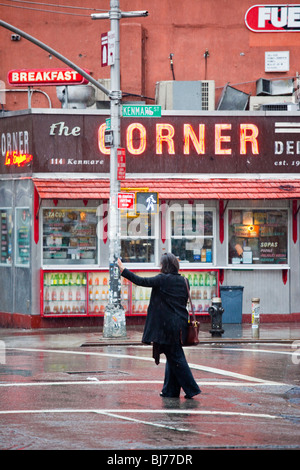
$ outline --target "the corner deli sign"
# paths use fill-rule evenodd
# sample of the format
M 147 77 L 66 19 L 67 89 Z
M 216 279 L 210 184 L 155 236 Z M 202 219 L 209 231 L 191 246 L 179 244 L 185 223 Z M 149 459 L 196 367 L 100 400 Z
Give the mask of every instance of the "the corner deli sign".
M 88 82 L 84 77 L 74 70 L 70 69 L 23 69 L 21 70 L 12 70 L 8 72 L 8 80 L 9 84 L 17 86 L 57 85 L 63 85 L 67 84 L 69 85 L 84 84 Z
M 265 5 L 255 5 L 249 8 L 245 16 L 245 24 L 251 31 L 258 32 L 300 32 L 300 4 Z

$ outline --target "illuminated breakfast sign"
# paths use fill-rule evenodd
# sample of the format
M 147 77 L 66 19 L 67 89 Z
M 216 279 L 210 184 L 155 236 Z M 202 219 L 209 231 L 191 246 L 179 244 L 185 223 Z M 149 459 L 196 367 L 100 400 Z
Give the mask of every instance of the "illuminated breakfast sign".
M 259 4 L 250 7 L 246 13 L 245 18 L 245 23 L 248 29 L 254 32 L 300 32 L 300 4 L 279 4 L 275 5 Z
M 74 70 L 70 69 L 23 69 L 21 70 L 12 70 L 8 72 L 8 81 L 10 85 L 21 86 L 56 85 L 75 85 L 87 83 L 86 79 Z
M 300 173 L 300 116 L 286 114 L 276 116 L 272 115 L 241 113 L 227 116 L 222 113 L 215 112 L 210 115 L 183 115 L 163 114 L 160 118 L 132 117 L 122 118 L 120 146 L 124 151 L 126 162 L 126 177 L 137 174 L 176 175 L 263 174 L 274 173 L 289 174 Z M 1 144 L 1 173 L 28 171 L 43 173 L 85 173 L 109 175 L 110 169 L 110 147 L 105 146 L 106 114 L 66 114 L 62 113 L 50 114 L 36 112 L 20 116 L 1 118 L 0 140 Z

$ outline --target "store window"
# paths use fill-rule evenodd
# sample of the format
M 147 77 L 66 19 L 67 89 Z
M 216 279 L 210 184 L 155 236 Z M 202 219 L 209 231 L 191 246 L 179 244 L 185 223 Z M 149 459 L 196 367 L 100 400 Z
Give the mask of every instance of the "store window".
M 69 264 L 73 265 L 98 264 L 98 247 L 96 231 L 97 223 L 96 209 L 43 209 L 43 263 L 49 265 Z
M 155 264 L 155 247 L 157 220 L 157 214 L 150 213 L 137 215 L 132 217 L 124 211 L 121 215 L 121 254 L 123 262 L 138 263 L 148 263 Z
M 4 209 L 0 208 L 0 226 L 1 246 L 0 265 L 12 266 L 12 230 L 13 226 L 12 217 L 12 209 Z
M 228 249 L 229 257 L 228 262 L 233 265 L 244 264 L 288 264 L 288 210 L 246 210 L 232 209 L 228 211 Z
M 171 206 L 170 210 L 171 230 L 171 252 L 183 262 L 194 263 L 205 263 L 212 264 L 214 259 L 214 211 L 205 209 L 203 204 L 193 204 L 195 205 L 185 204 L 181 205 L 177 204 Z
M 16 222 L 15 259 L 15 265 L 20 266 L 29 267 L 30 259 L 30 249 L 31 227 L 31 217 L 29 208 L 16 208 Z

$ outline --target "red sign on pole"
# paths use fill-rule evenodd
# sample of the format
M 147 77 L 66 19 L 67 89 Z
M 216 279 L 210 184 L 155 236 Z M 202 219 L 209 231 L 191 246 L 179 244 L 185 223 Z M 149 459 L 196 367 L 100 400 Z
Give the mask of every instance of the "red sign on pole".
M 22 69 L 20 70 L 12 70 L 8 72 L 8 80 L 9 84 L 14 85 L 20 86 L 55 85 L 72 85 L 85 84 L 89 82 L 81 75 L 73 69 Z M 85 70 L 87 73 L 89 72 Z
M 135 199 L 135 193 L 118 193 L 118 209 L 128 210 L 132 210 L 134 209 Z
M 121 180 L 125 179 L 126 175 L 126 159 L 125 148 L 121 148 L 117 149 L 117 180 Z

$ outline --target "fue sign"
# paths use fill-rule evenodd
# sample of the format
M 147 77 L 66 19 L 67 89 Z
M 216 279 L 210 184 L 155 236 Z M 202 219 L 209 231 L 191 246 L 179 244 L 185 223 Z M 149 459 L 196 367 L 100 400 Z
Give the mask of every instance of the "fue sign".
M 245 15 L 245 23 L 248 29 L 254 32 L 300 32 L 300 4 L 286 4 L 266 5 L 260 4 L 262 5 L 254 5 L 248 9 Z

